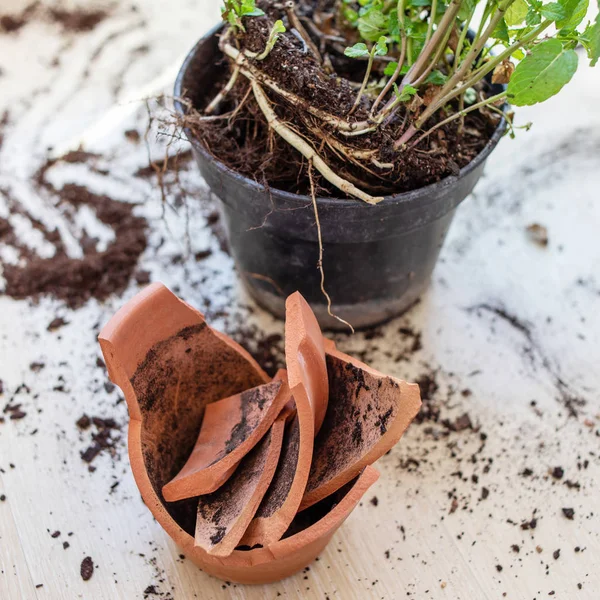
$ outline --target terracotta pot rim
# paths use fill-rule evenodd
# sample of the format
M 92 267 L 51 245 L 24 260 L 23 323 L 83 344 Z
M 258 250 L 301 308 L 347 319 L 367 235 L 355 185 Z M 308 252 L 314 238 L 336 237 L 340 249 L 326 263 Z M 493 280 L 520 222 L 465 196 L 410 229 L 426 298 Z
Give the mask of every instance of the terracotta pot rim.
M 451 187 L 482 165 L 489 157 L 505 133 L 507 126 L 507 120 L 503 117 L 497 127 L 489 141 L 479 154 L 467 165 L 461 169 L 459 175 L 451 175 L 439 181 L 417 189 L 397 194 L 388 195 L 375 206 L 380 207 L 412 203 L 418 204 L 425 198 L 433 196 L 434 190 L 439 190 Z M 222 28 L 223 24 L 219 24 L 210 30 L 198 41 L 187 55 L 177 76 L 174 89 L 174 105 L 177 113 L 184 117 L 187 111 L 181 100 L 185 96 L 183 83 L 189 69 L 193 64 L 201 45 L 208 39 L 217 35 Z M 184 128 L 186 136 L 196 151 L 203 155 L 205 160 L 213 162 L 220 172 L 244 185 L 257 191 L 264 191 L 264 186 L 230 168 L 207 151 L 205 147 L 189 128 Z M 373 205 L 354 199 L 329 197 L 316 199 L 319 205 L 337 207 L 350 206 L 354 208 L 361 207 L 367 210 L 374 210 Z M 311 200 L 308 196 L 289 192 L 274 187 L 269 190 L 280 198 L 303 206 Z

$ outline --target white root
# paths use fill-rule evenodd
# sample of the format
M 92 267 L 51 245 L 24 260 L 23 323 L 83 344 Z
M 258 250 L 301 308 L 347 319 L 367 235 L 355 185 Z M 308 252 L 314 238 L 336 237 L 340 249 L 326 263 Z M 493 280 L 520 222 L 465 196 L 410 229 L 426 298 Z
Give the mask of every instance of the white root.
M 264 91 L 257 81 L 253 80 L 252 85 L 253 92 L 257 102 L 263 113 L 270 127 L 284 139 L 288 143 L 300 152 L 321 174 L 326 180 L 346 194 L 362 200 L 370 204 L 376 204 L 383 200 L 383 197 L 374 197 L 359 189 L 355 185 L 335 174 L 320 156 L 316 152 L 312 146 L 280 121 L 272 107 Z

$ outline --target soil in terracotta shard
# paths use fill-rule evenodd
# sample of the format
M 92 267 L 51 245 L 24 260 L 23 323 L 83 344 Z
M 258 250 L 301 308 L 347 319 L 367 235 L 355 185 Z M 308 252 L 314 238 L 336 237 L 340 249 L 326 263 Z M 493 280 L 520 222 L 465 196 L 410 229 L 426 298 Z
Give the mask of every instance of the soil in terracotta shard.
M 392 172 L 379 172 L 373 175 L 327 151 L 322 142 L 306 129 L 297 109 L 271 95 L 281 121 L 295 124 L 320 152 L 336 173 L 372 193 L 391 194 L 419 188 L 456 174 L 481 152 L 495 131 L 498 122 L 476 113 L 468 113 L 461 132 L 458 120 L 442 127 L 411 152 L 393 152 L 392 143 L 400 136 L 405 114 L 399 114 L 386 126 L 371 134 L 342 140 L 357 150 L 382 149 L 382 160 L 396 164 Z M 214 156 L 233 169 L 262 184 L 295 193 L 308 193 L 307 162 L 297 151 L 270 130 L 252 94 L 243 102 L 249 87 L 248 81 L 241 76 L 236 86 L 219 108 L 221 113 L 228 113 L 242 105 L 235 118 L 200 123 L 192 120 L 186 123 Z M 328 46 L 328 52 L 337 72 L 332 74 L 326 73 L 298 38 L 289 32 L 281 36 L 269 56 L 255 65 L 285 89 L 292 92 L 311 105 L 346 119 L 360 121 L 368 116 L 369 106 L 365 102 L 348 118 L 356 94 L 347 76 L 356 82 L 364 76 L 365 63 L 347 58 L 340 52 Z M 246 32 L 241 39 L 242 46 L 256 52 L 264 49 L 273 20 L 282 16 L 281 10 L 274 7 L 274 2 L 262 2 L 260 6 L 268 12 L 266 17 L 245 19 Z M 225 84 L 229 77 L 229 64 L 218 50 L 220 78 L 216 77 L 211 86 L 202 85 L 190 96 L 193 106 L 201 111 Z M 339 197 L 342 193 L 324 180 L 319 180 L 319 195 Z M 310 18 L 313 14 L 313 2 L 297 3 L 296 13 Z M 436 114 L 426 125 L 433 126 L 444 115 Z M 313 41 L 319 46 L 319 39 L 313 34 Z
M 291 488 L 295 476 L 300 444 L 300 430 L 298 418 L 296 418 L 287 427 L 284 437 L 281 454 L 277 469 L 270 486 L 256 513 L 257 518 L 267 518 L 271 516 L 283 506 Z
M 330 400 L 327 413 L 321 431 L 316 438 L 312 465 L 306 491 L 308 493 L 320 487 L 359 461 L 381 438 L 387 431 L 388 422 L 393 421 L 398 411 L 398 384 L 390 378 L 378 378 L 338 358 L 328 355 L 327 362 L 330 387 Z
M 288 529 L 282 537 L 284 539 L 300 533 L 325 517 L 335 508 L 355 485 L 360 476 L 360 474 L 332 494 L 308 508 L 298 513 Z
M 157 344 L 149 351 L 144 361 L 138 368 L 131 381 L 139 402 L 143 421 L 142 444 L 145 464 L 152 484 L 158 497 L 162 499 L 162 487 L 178 473 L 187 460 L 197 440 L 205 408 L 208 404 L 264 383 L 254 368 L 237 352 L 218 338 L 203 322 L 202 324 L 183 329 L 178 335 Z M 190 535 L 194 536 L 197 507 L 197 498 L 168 504 L 167 509 L 171 515 Z M 179 407 L 176 415 L 172 408 L 176 393 Z

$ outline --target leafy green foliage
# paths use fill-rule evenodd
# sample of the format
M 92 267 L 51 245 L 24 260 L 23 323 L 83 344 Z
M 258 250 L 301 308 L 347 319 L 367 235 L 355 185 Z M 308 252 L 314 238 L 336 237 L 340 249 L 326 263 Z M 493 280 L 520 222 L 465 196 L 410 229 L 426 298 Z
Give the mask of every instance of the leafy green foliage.
M 389 50 L 388 47 L 388 40 L 385 36 L 381 36 L 377 42 L 375 46 L 375 56 L 386 56 Z
M 577 69 L 578 57 L 574 50 L 570 49 L 565 50 L 561 41 L 554 39 L 548 39 L 533 48 L 531 52 L 517 67 L 511 78 L 507 91 L 509 100 L 516 106 L 532 105 L 546 100 L 560 91 L 565 84 L 569 82 Z
M 375 42 L 381 37 L 389 33 L 389 18 L 379 10 L 375 9 L 371 9 L 358 19 L 358 30 L 362 38 L 368 41 Z
M 426 79 L 426 83 L 437 85 L 442 85 L 446 82 L 447 78 L 440 70 L 435 70 L 430 73 Z
M 588 9 L 589 4 L 589 0 L 561 0 L 561 4 L 565 10 L 566 16 L 562 19 L 557 21 L 556 25 L 558 29 L 574 30 L 582 21 L 584 19 Z
M 365 57 L 369 55 L 369 49 L 365 43 L 356 43 L 354 46 L 346 48 L 344 53 L 346 57 L 355 58 L 360 58 Z
M 267 41 L 265 49 L 257 58 L 259 60 L 264 60 L 270 53 L 273 49 L 279 38 L 280 34 L 285 33 L 287 28 L 284 25 L 282 20 L 277 20 L 274 24 L 270 32 L 269 37 Z
M 417 89 L 411 85 L 407 85 L 400 91 L 396 83 L 394 86 L 394 92 L 399 102 L 406 102 L 410 99 L 417 94 Z
M 542 17 L 549 20 L 553 21 L 557 21 L 566 18 L 566 11 L 564 6 L 558 2 L 552 2 L 541 7 L 540 12 Z
M 243 31 L 245 31 L 242 21 L 242 17 L 254 17 L 261 16 L 265 14 L 262 10 L 256 7 L 256 0 L 224 0 L 224 5 L 222 8 L 222 17 L 234 30 L 239 28 Z
M 591 66 L 595 66 L 600 57 L 600 12 L 596 17 L 594 23 L 589 23 L 584 31 L 579 38 L 579 40 L 586 50 L 589 58 L 591 62 Z
M 448 26 L 447 47 L 437 54 L 438 62 L 429 68 L 426 76 L 417 80 L 411 70 L 412 65 L 421 61 L 426 42 L 442 25 L 445 13 L 456 3 L 451 0 L 437 0 L 436 14 L 431 14 L 432 0 L 402 0 L 400 15 L 397 0 L 342 0 L 339 14 L 346 26 L 355 29 L 359 41 L 345 51 L 346 56 L 357 58 L 389 56 L 395 59 L 385 65 L 384 76 L 393 78 L 399 70 L 399 88 L 395 88 L 396 98 L 400 92 L 401 102 L 409 102 L 422 86 L 435 85 L 444 93 L 450 94 L 462 84 L 465 103 L 476 103 L 480 87 L 476 83 L 485 75 L 494 76 L 499 83 L 508 83 L 508 96 L 515 105 L 533 104 L 543 101 L 559 91 L 571 78 L 577 67 L 577 58 L 574 49 L 578 43 L 584 46 L 592 65 L 600 60 L 600 16 L 593 22 L 582 25 L 590 0 L 461 0 L 457 16 Z M 470 51 L 493 18 L 497 24 L 475 59 Z M 455 63 L 462 65 L 466 59 L 471 62 L 469 71 L 463 73 L 462 81 L 451 81 Z M 477 32 L 474 40 L 462 36 L 459 56 L 454 56 L 458 38 L 465 26 Z M 407 49 L 400 70 L 397 62 L 403 43 Z M 478 29 L 479 17 L 471 21 L 473 15 L 483 14 L 483 26 Z M 501 15 L 498 11 L 503 7 L 507 8 Z M 549 27 L 552 23 L 556 29 L 555 33 Z M 402 81 L 408 75 L 412 79 Z
M 514 26 L 519 24 L 523 22 L 527 14 L 529 9 L 528 5 L 525 0 L 515 0 L 508 8 L 505 14 L 505 21 L 508 26 Z

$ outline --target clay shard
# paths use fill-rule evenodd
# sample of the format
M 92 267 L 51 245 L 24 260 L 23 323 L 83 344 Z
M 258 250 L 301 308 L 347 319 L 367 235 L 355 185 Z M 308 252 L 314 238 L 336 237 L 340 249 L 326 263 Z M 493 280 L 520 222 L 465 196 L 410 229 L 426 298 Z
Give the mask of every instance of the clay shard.
M 239 543 L 258 507 L 275 473 L 281 449 L 286 415 L 279 417 L 264 437 L 241 461 L 233 476 L 214 493 L 199 497 L 195 537 L 195 547 L 201 547 L 213 556 L 229 556 Z
M 287 298 L 286 305 L 285 344 L 286 365 L 290 389 L 301 383 L 304 387 L 314 416 L 314 434 L 318 433 L 323 423 L 327 409 L 329 394 L 328 378 L 323 337 L 315 315 L 309 305 L 300 293 L 296 292 Z
M 163 487 L 163 496 L 168 503 L 214 492 L 230 477 L 240 461 L 258 442 L 266 433 L 290 398 L 289 389 L 285 380 L 285 372 L 280 372 L 272 382 L 245 391 L 207 406 L 198 438 L 192 453 L 179 473 Z
M 301 384 L 292 389 L 292 393 L 296 406 L 296 415 L 286 428 L 279 463 L 273 480 L 255 515 L 241 541 L 243 545 L 253 547 L 257 545 L 269 546 L 280 540 L 289 527 L 297 513 L 305 490 L 309 475 L 314 443 L 314 422 L 313 413 L 304 388 Z
M 333 493 L 354 478 L 368 465 L 376 461 L 396 444 L 419 411 L 421 404 L 419 387 L 384 375 L 355 359 L 336 350 L 332 343 L 328 342 L 326 350 L 330 392 L 330 402 L 323 426 L 315 441 L 314 453 L 308 482 L 300 510 L 305 509 Z

